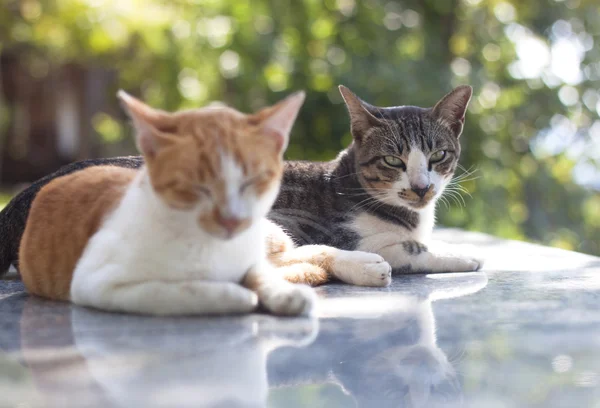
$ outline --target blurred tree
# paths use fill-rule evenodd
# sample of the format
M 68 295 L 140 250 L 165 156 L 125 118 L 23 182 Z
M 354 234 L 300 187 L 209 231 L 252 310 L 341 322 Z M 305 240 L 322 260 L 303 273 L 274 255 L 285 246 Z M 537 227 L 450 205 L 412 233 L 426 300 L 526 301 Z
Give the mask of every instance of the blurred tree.
M 120 87 L 136 92 L 151 104 L 168 109 L 190 108 L 219 100 L 245 110 L 255 109 L 300 88 L 310 91 L 288 151 L 290 159 L 329 160 L 350 141 L 347 115 L 335 85 L 344 83 L 369 102 L 380 105 L 408 104 L 430 106 L 454 86 L 466 82 L 476 88 L 462 139 L 464 147 L 463 165 L 474 173 L 461 181 L 473 198 L 465 197 L 466 208 L 458 204 L 439 209 L 442 224 L 483 231 L 510 238 L 527 239 L 600 255 L 600 122 L 598 115 L 600 96 L 600 6 L 593 0 L 543 0 L 523 2 L 498 0 L 363 0 L 267 0 L 241 1 L 209 0 L 4 0 L 0 12 L 0 51 L 5 61 L 9 57 L 31 78 L 53 80 L 54 73 L 68 66 L 82 70 L 89 83 L 102 83 L 91 99 L 89 88 L 83 88 L 83 98 L 74 105 L 86 107 L 92 128 L 87 150 L 77 156 L 134 153 L 113 94 Z M 0 129 L 7 129 L 18 120 L 18 107 L 5 102 L 0 112 Z M 33 156 L 20 152 L 29 166 L 36 166 Z M 7 139 L 23 137 L 13 126 Z M 63 92 L 55 92 L 58 101 L 64 99 Z M 3 150 L 12 142 L 2 138 Z

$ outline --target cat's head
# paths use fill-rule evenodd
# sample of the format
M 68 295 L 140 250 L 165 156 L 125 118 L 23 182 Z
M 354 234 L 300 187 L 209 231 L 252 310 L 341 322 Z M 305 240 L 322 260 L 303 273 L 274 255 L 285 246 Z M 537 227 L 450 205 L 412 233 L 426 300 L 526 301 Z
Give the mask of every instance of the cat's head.
M 163 203 L 176 210 L 191 212 L 195 217 L 201 229 L 214 236 L 225 239 L 235 236 L 266 215 L 270 209 L 279 191 L 283 166 L 283 154 L 287 146 L 290 131 L 304 99 L 304 92 L 298 92 L 272 106 L 265 108 L 254 114 L 245 114 L 228 107 L 206 108 L 170 113 L 152 108 L 120 90 L 119 97 L 134 123 L 137 145 L 144 158 L 153 190 Z
M 357 174 L 360 182 L 367 192 L 381 201 L 394 206 L 403 206 L 415 209 L 421 209 L 432 203 L 442 194 L 445 187 L 451 180 L 458 163 L 461 148 L 459 140 L 463 127 L 466 109 L 472 94 L 472 88 L 468 86 L 459 86 L 440 100 L 433 108 L 422 108 L 413 106 L 375 107 L 363 101 L 344 86 L 339 87 L 350 114 Z

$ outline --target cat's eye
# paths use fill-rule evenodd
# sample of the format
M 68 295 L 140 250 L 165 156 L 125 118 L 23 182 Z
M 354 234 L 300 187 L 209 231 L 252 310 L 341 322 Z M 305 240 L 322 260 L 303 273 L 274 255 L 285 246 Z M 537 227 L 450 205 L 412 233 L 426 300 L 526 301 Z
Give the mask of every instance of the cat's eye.
M 211 192 L 209 188 L 202 186 L 195 186 L 194 191 L 198 197 L 209 197 L 211 196 Z
M 251 186 L 252 186 L 255 180 L 255 178 L 251 178 L 253 179 L 250 179 L 241 184 L 240 189 L 240 193 L 242 194 Z
M 259 174 L 259 175 L 252 177 L 241 184 L 240 189 L 240 193 L 242 194 L 250 187 L 259 181 L 263 176 L 263 174 Z
M 390 156 L 385 156 L 383 157 L 383 161 L 389 166 L 397 168 L 404 168 L 405 166 L 404 162 L 399 158 L 395 156 L 389 155 Z
M 446 152 L 445 150 L 441 150 L 432 154 L 430 158 L 430 163 L 437 163 L 443 160 L 446 156 Z
M 268 180 L 273 175 L 271 171 L 266 171 L 264 172 L 256 175 L 246 180 L 240 187 L 240 193 L 242 194 L 250 187 L 254 185 L 256 185 L 263 181 Z

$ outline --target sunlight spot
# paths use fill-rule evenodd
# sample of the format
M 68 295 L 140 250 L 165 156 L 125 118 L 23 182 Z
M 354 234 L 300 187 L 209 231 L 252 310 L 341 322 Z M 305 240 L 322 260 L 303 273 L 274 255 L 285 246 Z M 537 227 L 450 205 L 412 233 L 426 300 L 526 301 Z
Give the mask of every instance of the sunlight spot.
M 584 48 L 575 37 L 571 38 L 562 38 L 553 43 L 551 50 L 551 63 L 550 68 L 551 72 L 567 84 L 574 85 L 580 83 L 582 79 L 582 73 L 580 67 L 582 61 L 585 53 Z
M 575 381 L 575 385 L 579 387 L 593 387 L 597 386 L 599 382 L 599 378 L 598 374 L 592 371 L 585 371 L 576 376 Z
M 239 65 L 240 59 L 239 55 L 235 52 L 230 50 L 225 50 L 221 55 L 219 59 L 220 66 L 222 75 L 226 78 L 231 78 L 236 77 L 239 73 Z
M 355 0 L 337 0 L 337 6 L 341 13 L 342 14 L 347 17 L 352 15 L 354 13 L 355 7 Z
M 197 30 L 198 35 L 206 37 L 210 45 L 214 48 L 219 48 L 223 46 L 227 43 L 229 36 L 232 31 L 232 23 L 231 18 L 224 16 L 215 16 L 217 17 L 203 19 L 198 23 Z
M 579 185 L 586 186 L 591 188 L 600 189 L 600 169 L 595 165 L 589 162 L 585 161 L 581 161 L 574 166 L 573 173 L 573 178 Z
M 456 58 L 452 61 L 451 65 L 451 69 L 455 75 L 460 76 L 468 76 L 471 71 L 471 65 L 469 61 L 463 58 Z
M 558 37 L 566 37 L 571 35 L 572 33 L 572 28 L 570 23 L 566 21 L 561 19 L 562 20 L 557 20 L 552 26 L 552 34 Z
M 487 43 L 489 44 L 486 44 L 482 51 L 482 53 L 485 59 L 492 62 L 497 61 L 500 59 L 501 53 L 501 49 L 498 45 L 491 43 Z
M 494 8 L 494 13 L 497 19 L 501 22 L 506 24 L 511 22 L 515 20 L 516 15 L 516 11 L 514 7 L 510 3 L 504 2 L 499 2 Z
M 578 102 L 579 98 L 579 94 L 576 88 L 569 86 L 562 86 L 558 93 L 559 98 L 562 104 L 566 106 L 573 106 Z
M 270 16 L 262 15 L 258 15 L 254 20 L 254 27 L 258 33 L 264 35 L 269 34 L 273 31 L 274 25 L 273 20 Z
M 499 142 L 495 140 L 489 139 L 482 143 L 482 151 L 484 155 L 492 159 L 495 159 L 499 157 L 501 152 L 501 146 Z M 487 132 L 485 133 L 489 133 L 491 132 Z M 483 128 L 483 123 L 482 126 Z
M 572 369 L 573 363 L 572 359 L 570 356 L 566 355 L 558 355 L 553 359 L 552 364 L 553 370 L 558 373 L 563 373 L 567 372 Z
M 550 127 L 539 132 L 537 136 L 532 140 L 531 145 L 532 150 L 535 156 L 542 157 L 552 156 L 563 152 L 567 147 L 571 145 L 575 137 L 577 129 L 576 125 L 566 117 L 557 113 L 552 118 L 550 122 L 551 126 Z
M 383 20 L 383 24 L 388 30 L 393 31 L 400 29 L 402 26 L 402 15 L 395 12 L 387 12 Z
M 184 39 L 189 37 L 191 32 L 191 28 L 190 23 L 184 20 L 178 20 L 172 25 L 172 30 L 175 36 L 179 39 Z
M 340 65 L 344 63 L 346 59 L 346 53 L 342 48 L 335 46 L 333 46 L 328 49 L 327 54 L 327 58 L 331 64 L 336 65 Z
M 408 9 L 402 13 L 402 23 L 407 27 L 412 28 L 418 26 L 420 23 L 420 16 L 416 11 L 409 9 Z
M 487 82 L 484 86 L 478 99 L 481 106 L 485 109 L 490 109 L 496 106 L 496 103 L 501 91 L 499 86 L 492 82 Z
M 587 108 L 591 111 L 594 111 L 600 99 L 598 94 L 595 90 L 591 89 L 587 89 L 584 93 L 582 97 L 582 100 Z
M 531 36 L 529 36 L 521 40 L 516 43 L 516 50 L 519 60 L 511 65 L 516 64 L 519 74 L 516 78 L 534 78 L 540 76 L 543 70 L 548 64 L 550 60 L 550 52 L 546 43 L 538 38 Z
M 204 100 L 207 97 L 208 93 L 206 86 L 199 81 L 194 70 L 188 68 L 184 68 L 180 73 L 178 77 L 179 81 L 178 88 L 182 96 L 189 100 L 198 101 Z

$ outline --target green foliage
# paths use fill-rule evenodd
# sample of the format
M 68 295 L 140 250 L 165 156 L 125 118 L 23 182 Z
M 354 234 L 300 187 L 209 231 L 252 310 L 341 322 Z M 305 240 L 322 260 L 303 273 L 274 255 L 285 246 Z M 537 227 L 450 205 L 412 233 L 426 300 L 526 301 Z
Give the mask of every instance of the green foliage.
M 600 6 L 593 0 L 544 0 L 521 2 L 514 0 L 408 0 L 404 1 L 352 0 L 257 0 L 250 2 L 215 0 L 5 0 L 0 10 L 0 34 L 4 50 L 19 49 L 24 65 L 35 77 L 45 76 L 51 67 L 65 62 L 104 67 L 119 74 L 111 95 L 120 87 L 139 92 L 150 104 L 167 109 L 191 108 L 219 99 L 242 110 L 253 110 L 300 88 L 309 92 L 288 151 L 289 159 L 329 160 L 350 141 L 347 115 L 335 85 L 344 83 L 369 102 L 379 105 L 409 104 L 431 106 L 453 86 L 469 82 L 475 89 L 462 139 L 464 148 L 463 165 L 478 178 L 462 182 L 474 198 L 465 197 L 466 207 L 440 208 L 439 217 L 443 224 L 484 231 L 510 238 L 527 239 L 600 255 L 600 200 L 597 193 L 574 182 L 574 174 L 582 174 L 599 188 L 600 123 L 598 119 L 600 64 Z M 124 138 L 125 128 L 107 114 L 99 113 L 93 123 L 100 140 L 110 144 Z M 563 63 L 575 60 L 575 72 Z

